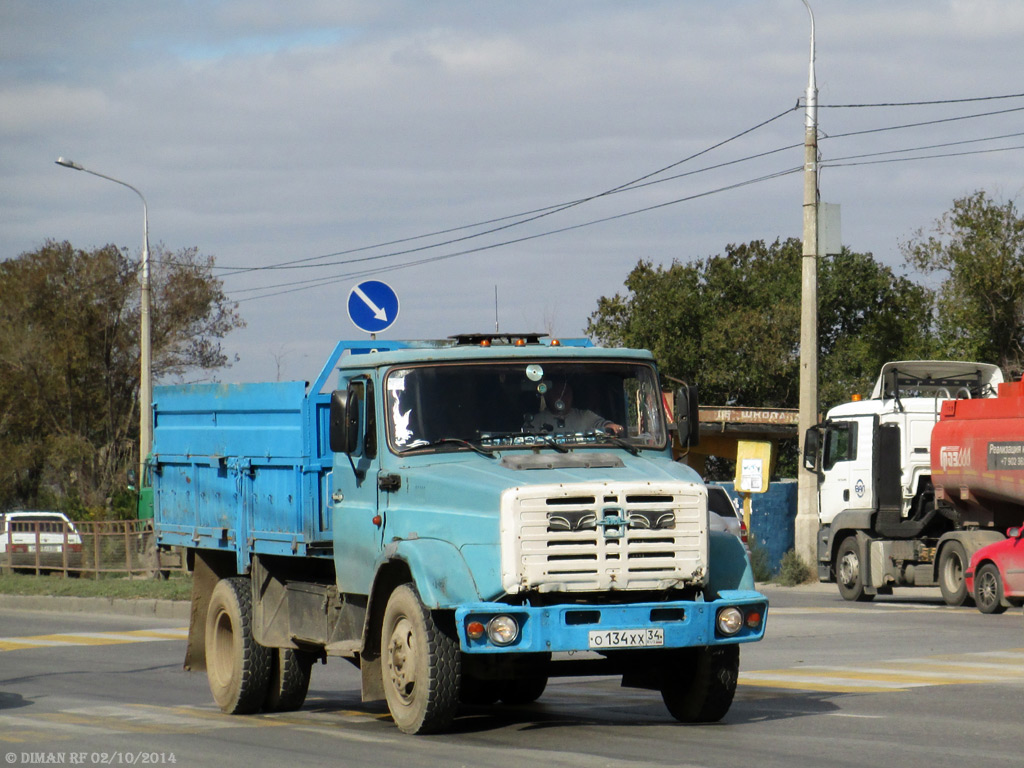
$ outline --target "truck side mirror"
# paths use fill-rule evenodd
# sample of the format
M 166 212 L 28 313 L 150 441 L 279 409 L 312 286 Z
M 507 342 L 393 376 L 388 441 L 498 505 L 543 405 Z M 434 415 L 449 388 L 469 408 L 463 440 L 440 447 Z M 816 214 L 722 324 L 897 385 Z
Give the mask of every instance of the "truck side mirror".
M 1016 539 L 1021 537 L 1022 533 L 1022 527 L 1011 527 L 1006 531 L 1007 538 L 1012 539 Z
M 351 389 L 346 390 L 335 390 L 331 396 L 329 416 L 329 445 L 331 450 L 336 453 L 350 453 L 356 449 L 358 440 L 359 417 L 358 398 Z
M 675 390 L 675 424 L 680 445 L 685 448 L 689 446 L 696 446 L 699 442 L 699 412 L 697 390 L 695 386 L 687 385 Z
M 805 433 L 803 452 L 803 465 L 805 469 L 811 472 L 818 472 L 818 459 L 821 442 L 821 433 L 818 426 L 809 428 Z

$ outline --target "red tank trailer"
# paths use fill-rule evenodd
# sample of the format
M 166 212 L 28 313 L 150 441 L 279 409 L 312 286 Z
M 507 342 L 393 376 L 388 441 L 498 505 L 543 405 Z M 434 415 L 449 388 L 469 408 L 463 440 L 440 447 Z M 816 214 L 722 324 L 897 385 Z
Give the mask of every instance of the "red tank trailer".
M 956 507 L 966 527 L 994 528 L 1003 533 L 1008 526 L 1020 525 L 1024 517 L 1024 382 L 999 383 L 998 398 L 946 400 L 942 403 L 940 420 L 934 427 L 931 437 L 932 480 L 937 501 L 944 500 Z
M 941 418 L 932 431 L 931 461 L 936 500 L 944 500 L 956 507 L 964 527 L 991 528 L 993 533 L 1006 533 L 1008 538 L 991 543 L 973 552 L 964 574 L 965 587 L 982 613 L 1000 613 L 1010 606 L 1024 604 L 1024 439 L 1024 382 L 1000 383 L 997 398 L 970 400 L 947 400 L 942 405 Z

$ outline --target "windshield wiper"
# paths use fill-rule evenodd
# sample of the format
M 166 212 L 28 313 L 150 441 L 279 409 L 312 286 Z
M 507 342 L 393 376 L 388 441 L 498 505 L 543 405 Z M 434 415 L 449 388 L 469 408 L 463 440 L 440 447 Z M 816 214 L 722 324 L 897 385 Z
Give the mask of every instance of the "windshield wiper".
M 585 434 L 585 437 L 593 437 L 610 442 L 615 445 L 625 450 L 634 456 L 639 456 L 640 452 L 637 447 L 617 436 L 607 432 L 593 432 Z
M 399 451 L 400 455 L 419 450 L 439 447 L 445 445 L 457 445 L 467 447 L 479 454 L 491 458 L 495 458 L 493 449 L 483 447 L 463 438 L 445 437 L 412 446 Z

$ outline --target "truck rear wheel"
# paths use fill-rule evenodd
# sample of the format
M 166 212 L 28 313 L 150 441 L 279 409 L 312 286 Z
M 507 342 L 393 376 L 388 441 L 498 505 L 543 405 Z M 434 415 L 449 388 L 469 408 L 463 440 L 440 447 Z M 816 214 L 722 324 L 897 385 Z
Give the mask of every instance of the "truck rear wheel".
M 266 697 L 263 703 L 263 710 L 270 712 L 293 711 L 301 707 L 307 694 L 314 657 L 308 652 L 290 649 L 279 648 L 270 650 L 271 663 Z
M 263 704 L 266 694 L 270 670 L 270 650 L 258 644 L 252 634 L 251 584 L 247 578 L 233 577 L 220 580 L 212 591 L 205 625 L 205 641 L 208 681 L 215 701 L 223 712 L 230 714 L 246 714 L 258 711 Z
M 867 602 L 873 600 L 874 594 L 865 593 L 859 545 L 855 536 L 850 536 L 843 540 L 837 552 L 835 563 L 835 572 L 838 589 L 842 597 L 849 601 Z
M 460 678 L 460 653 L 457 641 L 437 625 L 432 614 L 422 604 L 412 584 L 402 584 L 391 594 L 384 615 L 381 638 L 381 669 L 386 699 L 395 724 L 405 733 L 414 734 L 439 732 L 448 726 L 455 715 L 459 702 Z
M 701 647 L 681 655 L 674 668 L 664 671 L 661 693 L 663 700 L 671 715 L 679 721 L 688 723 L 717 722 L 728 712 L 734 697 L 739 671 L 739 645 Z
M 968 602 L 970 597 L 967 591 L 964 575 L 968 561 L 966 550 L 959 541 L 951 541 L 943 549 L 939 559 L 938 568 L 940 590 L 945 603 L 950 606 L 961 606 Z
M 991 563 L 987 563 L 979 569 L 975 576 L 975 600 L 978 610 L 986 614 L 998 614 L 1003 612 L 1007 609 L 1003 604 L 1003 590 L 1001 576 L 997 567 Z

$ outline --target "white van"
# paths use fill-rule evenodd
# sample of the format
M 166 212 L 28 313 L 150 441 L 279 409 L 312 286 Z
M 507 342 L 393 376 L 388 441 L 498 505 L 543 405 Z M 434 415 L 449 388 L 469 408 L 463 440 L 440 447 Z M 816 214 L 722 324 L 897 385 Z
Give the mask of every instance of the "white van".
M 15 511 L 0 514 L 0 567 L 22 568 L 69 569 L 80 569 L 82 561 L 82 538 L 71 521 L 64 513 L 45 511 Z

